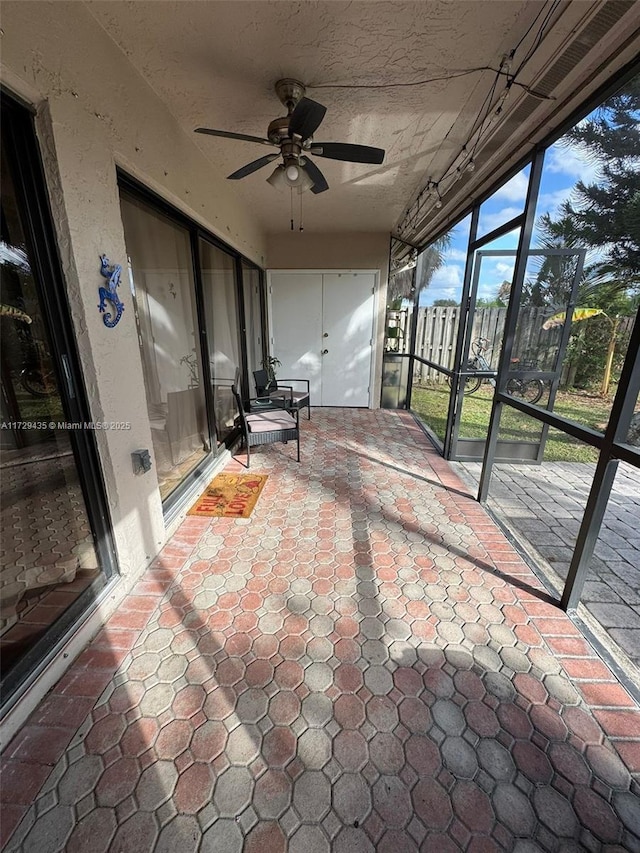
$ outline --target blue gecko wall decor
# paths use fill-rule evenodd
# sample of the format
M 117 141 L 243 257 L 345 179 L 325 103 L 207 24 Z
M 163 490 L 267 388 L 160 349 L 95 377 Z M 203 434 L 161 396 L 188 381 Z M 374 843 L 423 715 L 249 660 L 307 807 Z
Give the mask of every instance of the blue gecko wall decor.
M 123 302 L 118 298 L 117 289 L 120 283 L 120 277 L 122 269 L 120 265 L 115 265 L 111 266 L 109 260 L 104 254 L 100 256 L 101 264 L 100 273 L 106 278 L 108 278 L 108 289 L 100 285 L 99 290 L 100 302 L 98 306 L 100 313 L 104 314 L 103 319 L 104 325 L 112 329 L 120 320 L 125 307 Z M 107 302 L 110 302 L 115 310 L 115 316 L 112 311 L 107 311 Z

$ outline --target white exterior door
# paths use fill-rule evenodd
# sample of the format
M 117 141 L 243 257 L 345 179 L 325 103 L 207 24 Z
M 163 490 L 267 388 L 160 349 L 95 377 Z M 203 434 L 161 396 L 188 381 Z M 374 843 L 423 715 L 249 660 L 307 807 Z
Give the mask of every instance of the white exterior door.
M 320 405 L 322 385 L 320 341 L 322 337 L 322 274 L 304 274 L 300 276 L 284 273 L 272 275 L 270 285 L 270 316 L 272 343 L 271 351 L 281 362 L 281 366 L 275 369 L 278 377 L 309 379 L 311 404 Z
M 323 275 L 323 351 L 328 350 L 322 357 L 322 406 L 368 407 L 369 403 L 369 393 L 372 349 L 374 292 L 375 278 L 372 273 L 335 273 Z
M 368 407 L 372 359 L 375 274 L 368 272 L 338 272 L 326 273 L 286 272 L 271 274 L 270 284 L 272 352 L 283 364 L 276 370 L 279 377 L 309 378 L 312 405 L 359 407 Z

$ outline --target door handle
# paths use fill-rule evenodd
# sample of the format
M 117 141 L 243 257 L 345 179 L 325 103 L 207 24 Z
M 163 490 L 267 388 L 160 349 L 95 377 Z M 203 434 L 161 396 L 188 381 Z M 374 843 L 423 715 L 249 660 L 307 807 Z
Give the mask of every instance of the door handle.
M 328 354 L 328 349 L 324 349 L 321 354 L 323 355 Z

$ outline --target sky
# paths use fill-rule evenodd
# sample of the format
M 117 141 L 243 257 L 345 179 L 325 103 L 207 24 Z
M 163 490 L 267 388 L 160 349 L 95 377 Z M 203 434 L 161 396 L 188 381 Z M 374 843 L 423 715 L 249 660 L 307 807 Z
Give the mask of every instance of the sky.
M 576 147 L 559 140 L 546 151 L 536 214 L 536 222 L 543 213 L 550 213 L 552 217 L 556 215 L 562 202 L 570 198 L 576 182 L 580 179 L 588 184 L 598 180 L 597 167 Z M 470 218 L 469 215 L 454 229 L 450 246 L 445 255 L 445 263 L 435 272 L 430 285 L 420 296 L 420 305 L 428 306 L 438 299 L 453 299 L 459 302 L 464 274 Z M 530 167 L 529 165 L 496 191 L 480 208 L 478 236 L 486 234 L 523 212 L 527 190 Z M 483 247 L 483 250 L 513 250 L 512 256 L 482 258 L 477 298 L 495 299 L 503 282 L 512 279 L 519 233 L 517 229 Z M 534 229 L 532 247 L 536 246 L 536 233 Z

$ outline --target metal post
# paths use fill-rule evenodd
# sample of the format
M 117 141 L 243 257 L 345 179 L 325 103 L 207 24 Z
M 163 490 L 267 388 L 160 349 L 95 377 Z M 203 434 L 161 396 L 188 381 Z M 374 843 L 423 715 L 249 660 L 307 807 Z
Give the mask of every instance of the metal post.
M 411 320 L 409 338 L 409 366 L 407 384 L 407 388 L 405 398 L 405 408 L 410 411 L 412 394 L 414 367 L 414 360 L 417 332 L 419 292 L 417 285 L 417 274 L 418 262 L 412 272 L 412 288 L 414 297 L 413 310 Z
M 196 228 L 189 230 L 194 286 L 197 322 L 198 324 L 199 340 L 195 345 L 200 347 L 201 373 L 204 393 L 206 414 L 209 437 L 209 446 L 214 454 L 218 443 L 217 432 L 218 427 L 215 415 L 214 395 L 208 335 L 212 335 L 213 330 L 207 329 L 200 249 L 200 239 Z
M 459 314 L 459 322 L 453 368 L 454 372 L 451 383 L 451 390 L 448 408 L 443 454 L 446 459 L 452 459 L 452 452 L 455 447 L 455 416 L 457 409 L 457 396 L 462 355 L 464 345 L 468 315 L 468 304 L 471 287 L 474 253 L 471 248 L 476 238 L 479 216 L 480 205 L 476 204 L 472 209 L 467 254 Z
M 387 306 L 389 303 L 389 291 L 391 280 L 392 259 L 394 242 L 396 239 L 390 233 L 389 240 L 389 255 L 387 281 L 386 296 L 384 310 L 384 319 L 382 373 L 380 380 L 380 406 L 383 406 L 384 382 L 384 373 L 385 369 L 384 354 L 384 348 L 386 343 L 387 311 Z
M 240 347 L 239 345 L 240 366 L 243 388 L 247 399 L 251 394 L 248 373 L 248 352 L 246 328 L 246 314 L 244 300 L 244 271 L 242 265 L 242 261 L 240 256 L 235 256 L 235 263 L 236 294 L 237 314 L 237 325 Z
M 612 488 L 619 462 L 612 457 L 613 444 L 625 443 L 640 390 L 640 308 L 638 310 L 628 349 L 594 476 L 561 600 L 561 609 L 572 610 L 578 606 Z
M 496 391 L 503 393 L 507 384 L 515 331 L 520 305 L 522 288 L 529 255 L 529 250 L 535 219 L 535 214 L 544 158 L 544 151 L 538 149 L 532 162 L 525 206 L 525 216 L 516 253 L 516 264 L 506 317 L 502 348 L 499 360 L 496 381 Z M 488 495 L 498 439 L 502 405 L 494 396 L 492 410 L 486 442 L 482 470 L 477 498 L 479 502 L 485 502 Z
M 566 582 L 563 591 L 560 605 L 563 610 L 576 609 L 580 600 L 586 576 L 600 531 L 602 522 L 608 503 L 619 462 L 606 457 L 604 447 L 599 458 L 576 543 Z
M 259 273 L 258 277 L 259 281 L 258 285 L 259 289 L 260 312 L 262 353 L 262 364 L 266 363 L 268 352 L 268 338 L 267 315 L 267 302 L 265 273 L 262 268 L 256 267 Z
M 473 276 L 471 287 L 466 302 L 466 313 L 460 361 L 452 394 L 455 398 L 455 413 L 451 436 L 451 459 L 459 458 L 458 449 L 458 442 L 460 423 L 460 417 L 464 404 L 464 393 L 467 381 L 460 375 L 466 371 L 472 337 L 477 293 L 483 253 L 479 251 L 474 251 Z

